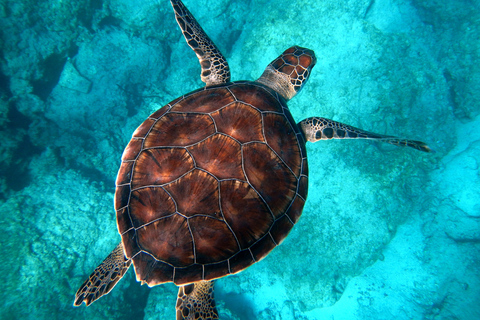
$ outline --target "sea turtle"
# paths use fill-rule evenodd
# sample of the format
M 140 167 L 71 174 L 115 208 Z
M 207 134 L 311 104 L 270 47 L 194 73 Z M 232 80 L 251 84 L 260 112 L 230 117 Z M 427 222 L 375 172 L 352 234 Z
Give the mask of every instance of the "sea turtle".
M 286 104 L 305 84 L 316 61 L 314 51 L 297 46 L 291 47 L 270 63 L 258 80 L 230 82 L 230 73 L 227 61 L 180 0 L 171 0 L 177 21 L 189 46 L 195 51 L 201 66 L 201 80 L 206 83 L 205 87 L 179 97 L 152 114 L 138 127 L 123 154 L 116 182 L 115 203 L 118 230 L 122 241 L 95 270 L 76 293 L 74 305 L 90 304 L 110 291 L 123 276 L 133 262 L 137 280 L 152 286 L 171 281 L 180 287 L 176 303 L 177 319 L 218 319 L 213 294 L 213 280 L 239 272 L 265 257 L 271 250 L 282 242 L 299 218 L 307 197 L 308 175 L 306 141 L 355 138 L 372 139 L 429 152 L 429 148 L 425 143 L 372 133 L 324 118 L 314 117 L 295 123 Z

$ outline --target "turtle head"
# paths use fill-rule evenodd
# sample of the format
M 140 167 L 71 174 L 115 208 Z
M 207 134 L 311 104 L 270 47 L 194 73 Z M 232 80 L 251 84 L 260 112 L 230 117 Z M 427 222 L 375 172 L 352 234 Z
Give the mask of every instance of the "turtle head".
M 311 71 L 317 61 L 314 52 L 311 50 L 297 46 L 293 46 L 286 50 L 277 58 L 269 64 L 262 75 L 257 81 L 258 82 L 272 88 L 287 100 L 289 100 L 298 93 L 307 81 Z

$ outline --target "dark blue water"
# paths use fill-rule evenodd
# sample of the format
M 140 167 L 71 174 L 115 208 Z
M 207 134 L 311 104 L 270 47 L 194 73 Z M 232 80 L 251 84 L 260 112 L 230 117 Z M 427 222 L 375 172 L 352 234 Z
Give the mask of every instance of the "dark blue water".
M 480 319 L 480 196 L 479 187 L 480 135 L 479 2 L 418 0 L 270 1 L 184 0 L 229 61 L 233 80 L 257 80 L 267 64 L 292 44 L 314 49 L 318 61 L 305 89 L 288 104 L 297 122 L 309 116 L 322 116 L 376 132 L 426 141 L 437 153 L 427 154 L 368 141 L 325 141 L 307 145 L 310 171 L 309 196 L 302 217 L 286 240 L 265 259 L 239 274 L 219 280 L 215 290 L 221 319 Z M 122 153 L 134 130 L 149 114 L 178 96 L 201 87 L 199 62 L 184 41 L 168 1 L 129 0 L 51 1 L 8 1 L 0 6 L 0 123 L 2 139 L 0 156 L 1 266 L 0 315 L 4 319 L 174 319 L 177 287 L 169 284 L 150 289 L 137 283 L 132 269 L 111 293 L 88 307 L 73 308 L 74 293 L 88 275 L 119 242 L 113 205 L 114 182 Z

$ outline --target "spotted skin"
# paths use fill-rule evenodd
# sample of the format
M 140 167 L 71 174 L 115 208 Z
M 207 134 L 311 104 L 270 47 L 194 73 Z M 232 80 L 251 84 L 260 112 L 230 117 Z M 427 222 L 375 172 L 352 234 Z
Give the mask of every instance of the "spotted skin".
M 176 320 L 215 320 L 219 319 L 218 313 L 216 309 L 213 290 L 213 281 L 202 281 L 187 285 L 179 287 L 176 308 Z
M 79 306 L 84 302 L 88 306 L 93 302 L 102 296 L 109 293 L 122 277 L 129 268 L 131 264 L 131 260 L 125 258 L 122 244 L 120 243 L 94 271 L 90 276 L 80 287 L 76 293 L 75 297 L 74 306 Z
M 306 140 L 310 142 L 316 142 L 321 140 L 338 139 L 366 139 L 384 142 L 401 147 L 410 147 L 423 152 L 435 152 L 423 142 L 419 141 L 398 138 L 394 136 L 384 135 L 366 131 L 361 129 L 338 122 L 329 119 L 318 117 L 312 117 L 302 120 L 299 124 L 305 135 Z
M 190 12 L 181 1 L 172 0 L 171 3 L 175 12 L 176 19 L 188 44 L 196 54 L 199 60 L 202 69 L 201 76 L 201 80 L 206 83 L 207 87 L 210 86 L 226 83 L 230 81 L 230 72 L 227 60 L 225 58 L 217 47 L 204 31 Z

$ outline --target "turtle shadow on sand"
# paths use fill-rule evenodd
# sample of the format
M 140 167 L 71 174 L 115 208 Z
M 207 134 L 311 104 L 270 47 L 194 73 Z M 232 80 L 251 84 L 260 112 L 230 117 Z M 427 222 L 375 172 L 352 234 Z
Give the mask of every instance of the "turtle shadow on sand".
M 255 81 L 231 81 L 228 62 L 180 0 L 171 0 L 177 21 L 188 44 L 198 57 L 202 69 L 201 78 L 205 87 L 179 97 L 152 114 L 137 128 L 124 152 L 116 181 L 115 202 L 117 226 L 122 240 L 79 288 L 73 305 L 90 304 L 112 290 L 133 263 L 137 281 L 152 287 L 163 283 L 172 282 L 179 287 L 176 306 L 176 319 L 219 319 L 213 293 L 214 280 L 240 272 L 265 257 L 282 242 L 299 219 L 307 198 L 308 180 L 307 143 L 330 139 L 369 139 L 429 152 L 430 148 L 423 142 L 377 134 L 321 117 L 311 117 L 295 123 L 286 103 L 297 94 L 306 83 L 317 60 L 312 50 L 296 46 L 290 47 L 268 65 L 260 78 Z M 223 297 L 228 308 L 242 317 L 251 318 L 248 300 L 243 295 L 229 294 Z

